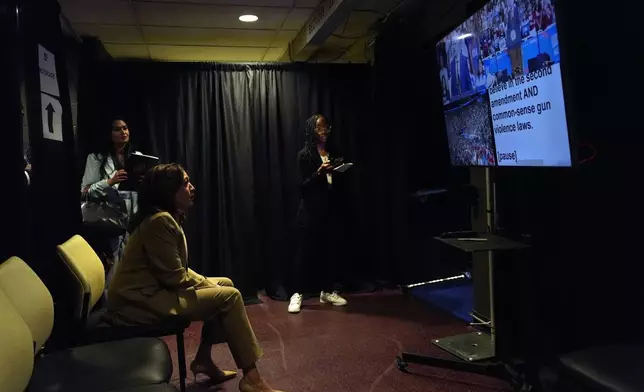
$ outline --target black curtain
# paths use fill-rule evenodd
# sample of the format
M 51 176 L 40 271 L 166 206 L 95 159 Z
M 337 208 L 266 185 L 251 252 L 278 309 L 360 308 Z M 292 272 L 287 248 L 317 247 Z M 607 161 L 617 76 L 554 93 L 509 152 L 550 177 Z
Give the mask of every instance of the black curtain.
M 334 262 L 343 263 L 347 284 L 374 273 L 364 254 L 363 241 L 367 236 L 363 199 L 369 195 L 369 159 L 362 159 L 368 141 L 371 119 L 371 68 L 366 65 L 253 65 L 114 62 L 85 69 L 79 108 L 79 142 L 83 147 L 81 160 L 108 134 L 111 118 L 116 115 L 123 116 L 130 126 L 133 143 L 142 152 L 157 155 L 165 162 L 174 161 L 185 165 L 196 188 L 197 202 L 186 225 L 192 267 L 205 274 L 231 277 L 246 296 L 253 296 L 257 288 L 279 285 L 292 259 L 294 219 L 299 198 L 296 152 L 303 146 L 304 123 L 311 114 L 321 112 L 331 119 L 334 132 L 331 143 L 350 161 L 357 162 L 343 183 L 346 224 L 356 236 L 348 238 L 344 250 Z
M 375 182 L 373 209 L 382 211 L 382 215 L 374 217 L 374 227 L 378 232 L 374 246 L 379 247 L 379 253 L 396 263 L 382 261 L 380 265 L 384 274 L 391 276 L 398 283 L 410 284 L 462 273 L 463 263 L 445 262 L 441 256 L 441 246 L 433 237 L 444 231 L 470 229 L 469 208 L 475 198 L 466 185 L 469 181 L 468 168 L 451 168 L 444 124 L 439 82 L 437 65 L 433 57 L 433 50 L 420 39 L 417 29 L 423 21 L 417 9 L 425 2 L 417 2 L 416 9 L 410 9 L 406 17 L 392 17 L 381 29 L 375 43 L 375 99 L 380 125 L 376 130 L 376 140 L 373 153 L 387 158 L 376 162 L 382 181 Z M 448 190 L 443 193 L 431 194 L 438 190 Z
M 0 242 L 0 264 L 13 255 L 24 257 L 27 247 L 28 227 L 25 217 L 28 207 L 26 200 L 27 190 L 24 172 L 22 122 L 20 89 L 22 64 L 18 17 L 16 11 L 17 3 L 9 3 L 0 8 L 0 48 L 6 55 L 6 61 L 1 62 L 0 69 L 0 78 L 1 82 L 0 95 L 4 106 L 2 110 L 4 127 L 7 132 L 3 138 L 4 153 L 0 155 L 0 163 L 6 172 L 5 188 L 12 191 L 5 212 L 6 229 Z
M 30 265 L 47 286 L 53 297 L 55 306 L 55 327 L 48 345 L 54 347 L 68 329 L 72 309 L 68 305 L 72 294 L 66 280 L 68 274 L 56 251 L 56 246 L 66 241 L 80 230 L 81 218 L 75 160 L 76 156 L 67 66 L 68 50 L 60 24 L 60 8 L 56 1 L 17 1 L 2 8 L 3 21 L 9 23 L 2 30 L 11 28 L 10 35 L 3 35 L 2 42 L 12 43 L 6 50 L 8 66 L 14 66 L 2 76 L 9 79 L 6 93 L 12 94 L 8 99 L 6 150 L 13 160 L 5 166 L 10 173 L 5 188 L 11 191 L 10 203 L 4 206 L 7 211 L 6 224 L 11 233 L 3 238 L 3 258 L 5 245 L 11 249 L 11 255 L 20 256 Z M 30 159 L 32 166 L 30 187 L 24 187 L 23 132 L 22 125 L 28 125 Z M 24 82 L 25 108 L 24 123 L 17 126 L 14 122 L 17 107 L 20 103 L 19 91 L 16 86 Z M 49 138 L 56 123 L 60 123 L 60 137 L 55 140 Z M 54 63 L 55 74 L 43 72 L 43 62 Z M 50 78 L 50 83 L 45 84 L 41 78 L 43 74 Z M 15 183 L 15 173 L 22 177 L 20 185 Z M 41 52 L 39 46 L 43 47 L 48 53 Z M 53 89 L 52 85 L 58 86 L 58 93 Z

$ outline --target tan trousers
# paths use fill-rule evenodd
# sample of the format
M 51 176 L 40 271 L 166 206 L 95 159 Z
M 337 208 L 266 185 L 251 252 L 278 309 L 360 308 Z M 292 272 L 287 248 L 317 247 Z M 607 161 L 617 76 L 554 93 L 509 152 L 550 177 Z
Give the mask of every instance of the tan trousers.
M 247 316 L 241 294 L 237 289 L 233 287 L 233 282 L 227 278 L 217 278 L 207 277 L 208 281 L 219 285 L 219 287 L 201 287 L 196 290 L 198 302 L 197 308 L 192 321 L 204 321 L 202 332 L 202 341 L 209 344 L 214 344 L 217 334 L 223 331 L 230 350 L 239 369 L 246 369 L 253 365 L 263 354 Z

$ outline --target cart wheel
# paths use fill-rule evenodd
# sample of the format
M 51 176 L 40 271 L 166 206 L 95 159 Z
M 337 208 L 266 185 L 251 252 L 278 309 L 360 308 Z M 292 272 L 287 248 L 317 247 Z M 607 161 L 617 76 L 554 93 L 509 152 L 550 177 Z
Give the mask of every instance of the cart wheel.
M 396 359 L 396 363 L 399 370 L 406 373 L 407 372 L 408 364 L 407 362 L 403 360 L 400 356 L 397 356 Z

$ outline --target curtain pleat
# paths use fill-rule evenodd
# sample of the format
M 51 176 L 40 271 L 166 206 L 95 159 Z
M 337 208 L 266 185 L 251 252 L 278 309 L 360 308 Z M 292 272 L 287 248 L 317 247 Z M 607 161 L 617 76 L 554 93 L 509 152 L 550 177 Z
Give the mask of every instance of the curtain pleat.
M 293 257 L 293 224 L 299 200 L 298 178 L 296 156 L 304 141 L 304 122 L 313 113 L 323 113 L 331 119 L 334 127 L 333 144 L 348 159 L 356 159 L 369 120 L 371 71 L 367 65 L 202 64 L 146 63 L 127 62 L 106 64 L 95 68 L 95 80 L 82 92 L 85 103 L 79 115 L 86 128 L 78 130 L 84 156 L 109 134 L 111 117 L 123 116 L 130 126 L 133 144 L 139 151 L 159 156 L 163 162 L 177 162 L 185 165 L 196 188 L 197 201 L 186 223 L 192 267 L 207 275 L 230 276 L 245 295 L 253 297 L 257 288 L 280 285 Z M 347 202 L 347 224 L 351 225 L 361 208 L 350 208 L 360 196 L 360 176 L 352 173 L 344 190 Z M 352 259 L 357 240 L 338 258 Z

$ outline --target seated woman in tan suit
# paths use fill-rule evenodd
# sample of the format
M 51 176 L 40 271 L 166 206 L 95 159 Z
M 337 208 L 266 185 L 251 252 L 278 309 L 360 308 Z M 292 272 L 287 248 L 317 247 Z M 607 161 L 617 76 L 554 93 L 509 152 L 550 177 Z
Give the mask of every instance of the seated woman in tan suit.
M 141 185 L 138 212 L 132 222 L 131 234 L 122 259 L 118 265 L 108 292 L 108 316 L 113 325 L 143 325 L 155 323 L 173 315 L 186 316 L 195 321 L 204 321 L 201 344 L 190 368 L 195 376 L 199 373 L 207 375 L 213 383 L 219 383 L 235 378 L 236 372 L 221 371 L 211 359 L 212 336 L 217 322 L 223 326 L 231 352 L 237 365 L 244 373 L 239 385 L 241 392 L 275 392 L 260 375 L 256 367 L 256 361 L 263 355 L 248 319 L 241 294 L 228 278 L 206 278 L 188 268 L 187 244 L 181 225 L 185 213 L 193 203 L 194 189 L 185 170 L 178 164 L 158 165 L 147 173 Z

